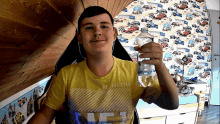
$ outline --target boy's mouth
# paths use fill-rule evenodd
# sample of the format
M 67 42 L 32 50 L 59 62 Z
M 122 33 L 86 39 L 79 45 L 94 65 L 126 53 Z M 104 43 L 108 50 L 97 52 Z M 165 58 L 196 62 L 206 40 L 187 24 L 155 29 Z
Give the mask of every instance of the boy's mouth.
M 98 42 L 103 41 L 105 40 L 96 40 L 93 42 Z

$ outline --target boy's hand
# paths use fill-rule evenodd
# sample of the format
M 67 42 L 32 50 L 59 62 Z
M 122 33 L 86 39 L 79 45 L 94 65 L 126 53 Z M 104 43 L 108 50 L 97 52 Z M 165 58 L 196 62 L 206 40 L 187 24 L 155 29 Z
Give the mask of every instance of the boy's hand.
M 152 64 L 156 66 L 154 67 L 159 66 L 161 66 L 163 63 L 162 59 L 163 55 L 163 51 L 161 46 L 160 45 L 160 44 L 154 42 L 150 42 L 150 43 L 145 44 L 140 47 L 138 46 L 133 48 L 140 53 L 142 53 L 138 56 L 141 58 L 154 58 L 151 60 L 143 60 L 143 62 L 147 64 Z

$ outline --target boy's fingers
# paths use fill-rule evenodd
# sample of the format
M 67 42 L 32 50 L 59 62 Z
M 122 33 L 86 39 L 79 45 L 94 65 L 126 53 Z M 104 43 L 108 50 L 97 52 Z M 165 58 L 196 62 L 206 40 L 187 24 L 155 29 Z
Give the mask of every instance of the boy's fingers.
M 134 47 L 135 50 L 138 51 L 140 47 L 138 46 Z
M 142 48 L 141 47 L 138 51 L 141 53 L 150 52 L 157 52 L 162 53 L 163 52 L 161 48 L 157 46 L 150 46 L 146 47 L 146 46 Z
M 161 46 L 160 45 L 159 43 L 151 42 L 146 44 L 145 43 L 142 47 L 157 46 Z

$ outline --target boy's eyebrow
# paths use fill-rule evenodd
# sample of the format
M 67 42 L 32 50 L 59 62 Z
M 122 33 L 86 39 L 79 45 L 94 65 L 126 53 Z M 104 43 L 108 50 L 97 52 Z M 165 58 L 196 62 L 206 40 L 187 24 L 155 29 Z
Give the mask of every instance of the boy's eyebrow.
M 81 26 L 83 27 L 87 25 L 92 25 L 94 23 L 86 23 Z M 102 24 L 111 24 L 108 22 L 102 21 L 104 22 L 99 22 Z
M 111 24 L 108 22 L 101 22 L 101 24 Z
M 81 26 L 83 27 L 87 25 L 92 25 L 94 23 L 86 23 Z

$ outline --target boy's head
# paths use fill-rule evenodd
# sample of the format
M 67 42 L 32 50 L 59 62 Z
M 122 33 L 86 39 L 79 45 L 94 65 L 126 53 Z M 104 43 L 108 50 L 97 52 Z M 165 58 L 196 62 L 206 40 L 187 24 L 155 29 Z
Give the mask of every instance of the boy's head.
M 88 54 L 92 56 L 102 55 L 106 55 L 112 53 L 112 49 L 113 43 L 116 39 L 117 34 L 117 30 L 113 27 L 113 19 L 111 15 L 108 11 L 101 7 L 97 6 L 93 6 L 85 9 L 81 15 L 78 21 L 78 28 L 77 35 L 78 41 L 83 47 L 85 51 L 87 56 L 88 56 Z
M 78 29 L 77 29 L 79 33 L 80 31 L 80 27 L 82 20 L 86 18 L 95 16 L 106 13 L 107 14 L 108 14 L 111 20 L 112 26 L 114 26 L 113 19 L 112 15 L 105 9 L 99 6 L 93 6 L 86 8 L 81 15 L 78 20 Z

